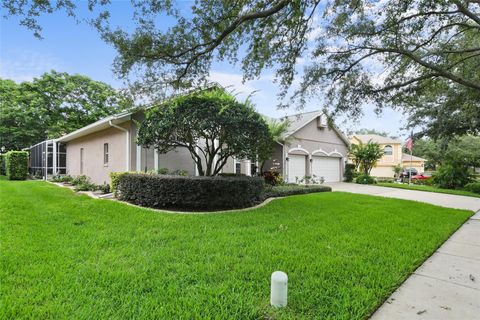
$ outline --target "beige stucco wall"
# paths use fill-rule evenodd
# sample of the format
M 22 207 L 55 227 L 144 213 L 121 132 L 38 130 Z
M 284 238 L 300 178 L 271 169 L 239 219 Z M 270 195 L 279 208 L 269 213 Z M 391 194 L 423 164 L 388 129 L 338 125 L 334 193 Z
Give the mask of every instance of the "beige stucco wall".
M 393 165 L 389 166 L 379 166 L 377 165 L 376 167 L 372 168 L 371 175 L 375 177 L 383 177 L 388 178 L 386 177 L 392 178 L 394 177 L 394 173 L 395 174 L 393 169 L 394 167 Z
M 71 141 L 66 143 L 67 153 L 66 161 L 67 169 L 67 174 L 74 176 L 81 175 L 80 168 L 80 149 L 84 148 L 84 155 L 83 174 L 89 177 L 96 184 L 110 183 L 109 172 L 126 171 L 126 133 L 116 128 L 109 128 Z M 109 161 L 107 165 L 104 165 L 104 143 L 109 143 Z M 130 121 L 119 125 L 130 130 Z
M 401 164 L 402 154 L 402 147 L 400 143 L 391 143 L 389 144 L 379 144 L 382 150 L 388 145 L 392 146 L 392 155 L 384 155 L 378 160 L 377 165 L 380 166 L 389 166 L 393 167 L 399 164 Z M 359 144 L 360 142 L 356 137 L 352 137 L 351 142 L 353 144 Z
M 394 165 L 389 165 L 391 166 L 385 165 L 378 165 L 372 169 L 371 174 L 372 176 L 379 177 L 394 177 Z M 412 164 L 412 168 L 416 169 L 418 173 L 423 173 L 424 171 L 423 162 L 419 161 L 413 161 Z M 405 161 L 401 164 L 402 168 L 410 168 L 410 163 L 409 161 L 405 162 Z
M 393 150 L 393 155 L 386 155 L 382 156 L 382 158 L 378 160 L 377 164 L 372 170 L 370 175 L 377 177 L 394 177 L 394 167 L 399 165 L 403 168 L 410 168 L 410 161 L 402 161 L 403 150 L 401 143 L 393 143 L 389 144 L 379 144 L 382 150 L 388 145 L 392 146 Z M 424 173 L 424 161 L 412 161 L 412 168 L 414 168 L 420 173 Z M 359 140 L 355 137 L 352 137 L 351 142 L 353 144 L 358 144 Z

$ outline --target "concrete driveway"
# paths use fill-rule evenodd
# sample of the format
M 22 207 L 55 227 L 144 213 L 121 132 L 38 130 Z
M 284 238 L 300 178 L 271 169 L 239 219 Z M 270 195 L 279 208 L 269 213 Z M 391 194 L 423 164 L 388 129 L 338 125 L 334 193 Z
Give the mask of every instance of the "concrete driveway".
M 395 320 L 412 319 L 429 319 L 433 320 L 442 319 L 480 319 L 480 198 L 469 197 L 434 193 L 345 183 L 330 184 L 334 191 L 339 191 L 371 195 L 419 201 L 446 207 L 470 210 L 478 213 L 473 216 L 461 227 L 395 291 L 377 311 L 372 315 L 371 319 L 376 320 L 391 319 Z
M 480 210 L 480 198 L 437 193 L 400 189 L 385 187 L 339 182 L 341 183 L 327 183 L 326 185 L 331 186 L 334 191 L 338 191 L 355 193 L 387 197 L 424 202 L 440 206 L 445 207 L 469 210 L 476 212 Z

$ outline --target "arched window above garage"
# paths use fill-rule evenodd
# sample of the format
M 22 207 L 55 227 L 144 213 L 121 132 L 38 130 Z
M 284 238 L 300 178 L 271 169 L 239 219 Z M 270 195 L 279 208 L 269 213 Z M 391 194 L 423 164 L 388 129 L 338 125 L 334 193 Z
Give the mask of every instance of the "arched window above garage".
M 392 155 L 393 153 L 393 149 L 391 145 L 386 145 L 384 148 L 384 155 Z

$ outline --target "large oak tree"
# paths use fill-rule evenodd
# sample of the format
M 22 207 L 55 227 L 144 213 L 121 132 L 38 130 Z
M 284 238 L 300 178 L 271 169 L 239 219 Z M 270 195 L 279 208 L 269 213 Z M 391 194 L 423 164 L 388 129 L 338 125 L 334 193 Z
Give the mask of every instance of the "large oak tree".
M 418 125 L 418 116 L 428 123 L 424 132 L 433 136 L 444 137 L 450 134 L 479 133 L 479 107 L 480 75 L 477 71 L 480 64 L 480 2 L 472 0 L 388 0 L 384 1 L 346 0 L 327 1 L 309 0 L 274 0 L 196 1 L 187 15 L 170 0 L 145 1 L 139 0 L 133 2 L 137 27 L 133 31 L 110 26 L 107 1 L 89 0 L 90 9 L 100 8 L 100 14 L 94 21 L 103 38 L 118 50 L 115 68 L 119 75 L 126 77 L 133 72 L 141 71 L 143 84 L 153 92 L 167 83 L 177 86 L 190 85 L 206 79 L 213 61 L 224 60 L 241 64 L 245 79 L 257 78 L 264 70 L 273 68 L 282 89 L 280 96 L 282 102 L 304 103 L 307 99 L 319 97 L 335 111 L 358 115 L 366 103 L 374 103 L 380 111 L 386 106 L 398 107 L 410 114 L 410 125 Z M 49 0 L 31 3 L 17 0 L 5 0 L 4 5 L 10 14 L 23 16 L 22 23 L 38 32 L 36 17 L 39 13 L 60 9 L 75 14 L 75 1 L 66 0 L 53 4 Z M 298 59 L 307 59 L 301 82 L 290 96 L 289 91 L 299 69 L 297 65 Z M 157 22 L 160 13 L 174 17 L 175 23 L 167 29 Z M 453 127 L 444 114 L 457 113 L 461 125 Z M 463 98 L 460 107 L 453 103 L 457 98 Z M 422 111 L 415 111 L 421 105 Z
M 166 153 L 179 148 L 185 148 L 190 154 L 196 166 L 199 176 L 213 176 L 219 174 L 228 161 L 233 158 L 257 160 L 259 156 L 268 156 L 272 154 L 273 139 L 267 124 L 261 115 L 255 111 L 250 102 L 243 103 L 236 101 L 235 97 L 221 89 L 215 88 L 205 90 L 170 99 L 148 110 L 144 121 L 140 124 L 138 143 L 147 148 L 152 147 L 161 153 Z

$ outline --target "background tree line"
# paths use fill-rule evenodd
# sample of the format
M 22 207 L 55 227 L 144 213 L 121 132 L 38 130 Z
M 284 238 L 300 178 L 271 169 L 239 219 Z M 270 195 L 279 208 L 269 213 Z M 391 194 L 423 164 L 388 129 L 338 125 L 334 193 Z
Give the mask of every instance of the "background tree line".
M 8 150 L 19 150 L 47 139 L 56 138 L 94 122 L 102 118 L 128 108 L 132 106 L 132 100 L 110 86 L 106 84 L 78 74 L 72 75 L 52 71 L 30 81 L 19 83 L 6 79 L 0 79 L 0 147 L 4 146 Z
M 432 139 L 428 138 L 419 139 L 415 141 L 413 150 L 415 155 L 427 159 L 426 169 L 431 170 L 435 170 L 439 166 L 449 163 L 449 164 L 454 163 L 459 166 L 475 168 L 480 168 L 480 136 L 465 135 L 449 141 L 439 140 L 436 141 Z

